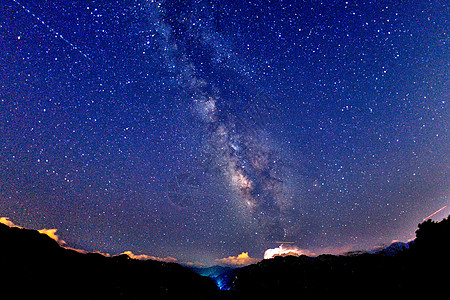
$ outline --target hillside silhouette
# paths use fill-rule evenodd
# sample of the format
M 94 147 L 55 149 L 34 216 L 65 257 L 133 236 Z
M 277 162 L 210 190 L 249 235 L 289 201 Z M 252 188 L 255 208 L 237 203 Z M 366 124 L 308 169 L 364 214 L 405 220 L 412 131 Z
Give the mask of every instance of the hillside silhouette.
M 449 217 L 439 222 L 428 220 L 420 224 L 416 234 L 416 239 L 407 245 L 396 243 L 385 249 L 372 253 L 365 253 L 344 256 L 322 255 L 315 257 L 299 256 L 281 256 L 266 260 L 240 269 L 236 269 L 232 281 L 228 283 L 234 294 L 243 297 L 278 298 L 291 295 L 328 296 L 332 295 L 373 296 L 404 295 L 419 293 L 434 293 L 445 289 L 449 281 L 448 273 L 450 265 L 450 236 Z
M 299 256 L 280 256 L 245 267 L 233 269 L 216 267 L 205 269 L 197 268 L 193 270 L 175 263 L 168 263 L 149 260 L 143 261 L 132 259 L 126 255 L 109 257 L 99 254 L 91 253 L 83 254 L 76 251 L 64 248 L 48 236 L 37 231 L 0 225 L 0 298 L 9 299 L 159 299 L 163 298 L 178 299 L 190 298 L 195 299 L 237 298 L 262 299 L 289 297 L 350 295 L 363 297 L 372 296 L 406 295 L 416 293 L 431 293 L 447 288 L 450 263 L 449 252 L 450 222 L 448 217 L 440 222 L 428 220 L 420 224 L 416 233 L 416 239 L 408 243 L 396 243 L 384 249 L 372 252 L 338 256 L 332 255 L 321 255 L 317 257 Z M 228 291 L 219 291 L 224 287 Z
M 0 223 L 0 299 L 157 299 L 162 298 L 179 299 L 187 296 L 197 299 L 208 299 L 213 298 L 216 288 L 214 282 L 207 277 L 203 277 L 187 268 L 175 263 L 168 263 L 149 260 L 143 261 L 132 259 L 126 255 L 107 257 L 100 254 L 90 253 L 84 254 L 60 247 L 54 240 L 38 231 L 18 228 L 12 228 Z

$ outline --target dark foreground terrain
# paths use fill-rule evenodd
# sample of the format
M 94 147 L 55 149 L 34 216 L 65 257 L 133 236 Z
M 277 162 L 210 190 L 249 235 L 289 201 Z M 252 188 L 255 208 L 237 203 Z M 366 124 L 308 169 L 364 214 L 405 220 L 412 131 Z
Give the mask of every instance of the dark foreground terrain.
M 438 223 L 427 221 L 421 224 L 416 232 L 416 239 L 408 244 L 396 243 L 385 249 L 371 253 L 364 253 L 343 256 L 323 255 L 316 257 L 299 256 L 276 257 L 235 271 L 234 281 L 228 285 L 240 296 L 249 296 L 267 298 L 276 298 L 281 295 L 314 296 L 350 295 L 364 297 L 370 296 L 415 295 L 443 295 L 447 290 L 450 283 L 449 269 L 450 271 L 450 233 L 449 218 Z
M 156 299 L 160 298 L 183 299 L 188 295 L 194 299 L 214 298 L 216 287 L 213 281 L 207 277 L 203 277 L 187 268 L 175 263 L 167 263 L 149 260 L 143 261 L 132 259 L 125 255 L 109 257 L 93 253 L 84 254 L 60 247 L 56 242 L 46 235 L 41 234 L 37 231 L 10 227 L 0 224 L 0 299 Z
M 450 233 L 449 218 L 437 223 L 430 220 L 420 224 L 414 241 L 407 244 L 398 243 L 380 251 L 343 256 L 323 255 L 316 257 L 278 257 L 239 269 L 221 268 L 220 274 L 210 274 L 214 281 L 178 264 L 152 261 L 140 261 L 132 259 L 125 255 L 108 257 L 98 254 L 82 254 L 59 246 L 54 240 L 36 231 L 10 227 L 0 224 L 0 299 L 156 299 L 161 298 L 184 299 L 202 299 L 231 298 L 265 299 L 287 297 L 294 299 L 310 296 L 343 296 L 350 295 L 364 298 L 376 296 L 408 295 L 426 292 L 422 295 L 441 295 L 448 289 L 450 260 Z M 221 288 L 229 289 L 226 291 L 219 291 L 214 282 Z

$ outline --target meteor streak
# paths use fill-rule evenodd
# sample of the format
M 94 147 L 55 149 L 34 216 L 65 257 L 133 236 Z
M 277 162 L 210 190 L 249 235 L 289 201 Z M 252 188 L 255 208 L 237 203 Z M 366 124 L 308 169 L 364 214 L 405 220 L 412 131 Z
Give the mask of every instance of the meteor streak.
M 438 213 L 447 207 L 447 206 L 448 205 L 444 206 L 430 215 L 426 217 L 422 220 L 422 222 L 430 218 Z
M 51 27 L 43 20 L 38 16 L 35 14 L 25 6 L 20 3 L 20 2 L 16 0 L 11 0 L 15 3 L 25 11 L 33 17 L 49 30 L 54 36 L 59 38 L 65 42 L 67 44 L 75 51 L 76 51 L 80 54 L 85 58 L 92 62 L 92 59 L 79 48 L 68 40 L 61 34 Z

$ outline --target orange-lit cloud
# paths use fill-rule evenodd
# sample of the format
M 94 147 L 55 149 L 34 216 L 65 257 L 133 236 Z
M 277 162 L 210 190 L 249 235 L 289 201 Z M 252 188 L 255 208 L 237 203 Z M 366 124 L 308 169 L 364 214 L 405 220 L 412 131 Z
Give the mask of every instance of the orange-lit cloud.
M 0 217 L 0 224 L 3 224 L 7 226 L 12 227 L 23 228 L 21 227 L 16 225 L 7 217 Z
M 38 233 L 44 234 L 48 236 L 54 240 L 60 245 L 63 245 L 67 243 L 64 241 L 56 234 L 57 230 L 58 229 L 41 229 L 37 231 L 40 232 Z
M 313 256 L 316 254 L 308 250 L 302 249 L 301 249 L 294 245 L 289 245 L 281 244 L 279 247 L 271 249 L 267 249 L 264 254 L 264 259 L 268 259 L 272 258 L 276 256 L 300 256 L 302 255 Z
M 164 262 L 170 262 L 175 263 L 179 261 L 175 258 L 171 257 L 170 256 L 161 258 L 162 257 L 148 256 L 150 255 L 141 254 L 137 255 L 133 253 L 130 251 L 126 251 L 122 253 L 120 253 L 126 255 L 133 259 L 142 260 L 152 260 Z
M 216 259 L 214 262 L 220 265 L 223 265 L 238 266 L 236 267 L 249 265 L 255 263 L 256 263 L 260 260 L 259 259 L 250 257 L 247 252 L 243 252 L 237 256 L 232 256 L 225 258 L 220 259 Z
M 67 243 L 64 241 L 56 234 L 57 230 L 58 229 L 41 229 L 36 231 L 40 232 L 38 233 L 44 234 L 48 236 L 54 240 L 61 246 Z M 24 228 L 15 224 L 7 217 L 0 217 L 0 223 L 6 225 L 10 227 L 20 228 Z
M 111 257 L 111 255 L 107 253 L 97 252 L 99 251 L 89 252 L 81 249 L 73 248 L 69 246 L 65 246 L 66 242 L 60 238 L 57 234 L 57 229 L 41 229 L 36 231 L 40 232 L 38 233 L 44 234 L 56 241 L 60 246 L 66 249 L 72 250 L 82 254 L 90 253 L 94 253 L 102 255 L 106 257 Z M 121 254 L 126 254 L 131 258 L 141 260 L 154 260 L 164 262 L 170 262 L 177 263 L 178 261 L 177 259 L 169 256 L 164 258 L 159 257 L 151 256 L 143 254 L 140 255 L 136 255 L 130 251 L 126 251 Z M 24 228 L 15 224 L 7 217 L 0 217 L 0 223 L 10 227 Z

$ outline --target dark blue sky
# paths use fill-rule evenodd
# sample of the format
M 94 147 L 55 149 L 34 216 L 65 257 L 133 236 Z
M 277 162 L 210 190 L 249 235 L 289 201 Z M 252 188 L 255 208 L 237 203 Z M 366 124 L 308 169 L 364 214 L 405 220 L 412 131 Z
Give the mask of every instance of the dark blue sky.
M 56 1 L 2 0 L 0 6 L 0 215 L 29 228 L 55 228 L 69 246 L 117 254 L 124 251 L 205 263 L 244 252 L 258 259 L 279 240 L 292 242 L 299 248 L 317 252 L 367 248 L 413 237 L 415 228 L 423 218 L 449 203 L 449 48 L 448 5 L 443 1 L 180 1 Z

